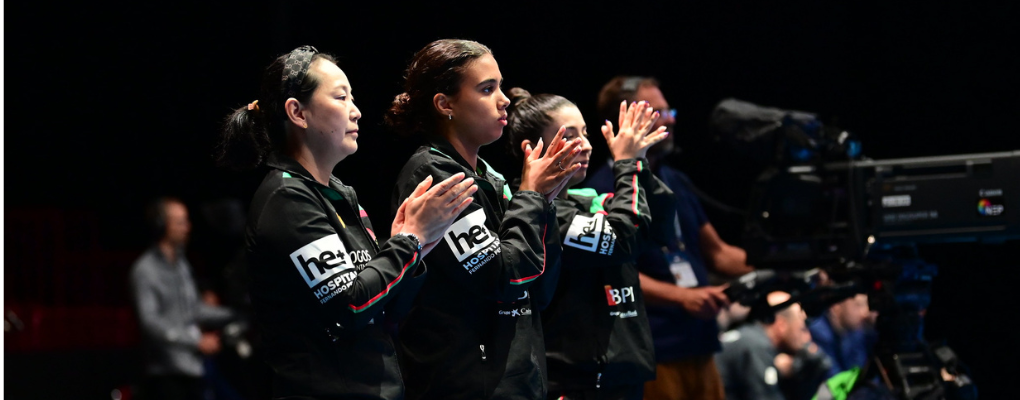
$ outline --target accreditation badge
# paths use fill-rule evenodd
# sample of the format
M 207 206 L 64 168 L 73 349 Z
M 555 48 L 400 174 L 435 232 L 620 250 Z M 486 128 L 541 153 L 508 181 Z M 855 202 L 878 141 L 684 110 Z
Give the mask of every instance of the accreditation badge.
M 682 252 L 671 252 L 667 254 L 670 264 L 670 271 L 673 276 L 677 286 L 688 288 L 697 287 L 698 285 L 698 281 L 691 264 Z

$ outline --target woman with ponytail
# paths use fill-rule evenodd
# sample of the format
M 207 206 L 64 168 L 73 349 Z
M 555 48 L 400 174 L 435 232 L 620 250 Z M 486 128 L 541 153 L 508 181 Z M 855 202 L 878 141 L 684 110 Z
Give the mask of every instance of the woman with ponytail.
M 673 210 L 673 193 L 650 173 L 645 155 L 649 147 L 668 136 L 664 129 L 650 131 L 657 116 L 646 103 L 620 104 L 618 131 L 615 135 L 609 120 L 601 129 L 614 158 L 615 188 L 614 193 L 597 193 L 591 189 L 575 189 L 561 192 L 555 199 L 559 229 L 558 238 L 563 247 L 560 279 L 551 303 L 542 315 L 549 373 L 549 399 L 641 399 L 644 382 L 655 378 L 655 358 L 637 270 L 633 264 L 642 246 L 659 246 L 654 241 L 663 224 L 668 227 Z M 582 140 L 581 169 L 571 177 L 568 188 L 584 180 L 591 151 L 584 119 L 576 106 L 564 97 L 548 94 L 531 95 L 525 90 L 515 88 L 510 91 L 511 105 L 508 118 L 509 143 L 520 158 L 527 153 L 529 144 L 557 137 Z
M 556 136 L 528 147 L 519 191 L 511 192 L 503 177 L 478 156 L 479 148 L 495 141 L 502 135 L 509 101 L 501 90 L 502 76 L 489 48 L 476 42 L 464 40 L 437 40 L 416 53 L 406 71 L 405 92 L 397 96 L 386 119 L 399 132 L 427 143 L 413 154 L 400 173 L 391 206 L 398 211 L 398 205 L 414 192 L 413 182 L 429 175 L 439 178 L 461 174 L 474 178 L 479 188 L 474 200 L 445 234 L 433 252 L 425 258 L 431 271 L 400 329 L 398 347 L 409 399 L 543 399 L 546 394 L 545 358 L 540 315 L 558 275 L 558 246 L 555 208 L 551 202 L 579 167 L 572 159 L 580 152 L 578 140 L 567 142 Z
M 403 399 L 403 387 L 393 344 L 382 323 L 386 311 L 396 311 L 397 297 L 412 298 L 426 275 L 422 260 L 460 212 L 470 205 L 477 187 L 460 173 L 433 185 L 433 177 L 419 178 L 407 199 L 398 207 L 389 239 L 379 245 L 354 190 L 331 174 L 338 163 L 358 149 L 360 111 L 353 103 L 352 85 L 332 57 L 306 45 L 276 59 L 265 72 L 259 99 L 235 111 L 225 123 L 218 161 L 238 170 L 264 166 L 267 172 L 251 202 L 245 236 L 251 297 L 267 360 L 273 370 L 273 398 L 328 399 Z

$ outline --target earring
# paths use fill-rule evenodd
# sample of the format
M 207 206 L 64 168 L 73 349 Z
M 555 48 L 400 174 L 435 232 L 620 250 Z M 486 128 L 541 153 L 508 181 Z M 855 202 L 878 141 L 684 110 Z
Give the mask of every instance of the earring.
M 453 119 L 452 114 L 448 114 L 449 120 L 452 120 Z

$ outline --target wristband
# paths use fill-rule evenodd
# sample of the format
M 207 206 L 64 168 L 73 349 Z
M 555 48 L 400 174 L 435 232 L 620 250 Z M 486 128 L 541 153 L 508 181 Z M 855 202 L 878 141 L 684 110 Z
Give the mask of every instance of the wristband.
M 413 233 L 399 232 L 401 233 L 397 233 L 397 235 L 402 235 L 407 237 L 414 241 L 415 244 L 418 252 L 421 252 L 423 247 L 421 242 L 418 237 L 414 234 Z

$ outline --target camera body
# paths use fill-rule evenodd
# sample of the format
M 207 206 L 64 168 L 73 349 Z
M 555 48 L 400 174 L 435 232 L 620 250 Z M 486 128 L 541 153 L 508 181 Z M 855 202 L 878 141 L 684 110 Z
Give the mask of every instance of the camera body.
M 931 284 L 939 269 L 917 256 L 916 244 L 977 241 L 992 244 L 1020 238 L 1020 151 L 879 160 L 868 160 L 861 157 L 861 145 L 850 132 L 823 126 L 814 114 L 763 107 L 729 98 L 717 106 L 710 121 L 723 140 L 732 144 L 736 150 L 768 165 L 752 187 L 743 232 L 743 246 L 747 253 L 747 263 L 756 267 L 755 273 L 733 280 L 726 292 L 732 301 L 752 307 L 748 319 L 769 321 L 779 309 L 798 302 L 809 316 L 819 316 L 832 305 L 860 293 L 868 293 L 870 309 L 880 312 L 876 326 L 879 336 L 869 374 L 882 376 L 885 386 L 900 398 L 913 398 L 921 392 L 941 398 L 972 398 L 976 390 L 950 348 L 929 345 L 923 338 L 923 316 L 931 300 Z M 774 289 L 791 293 L 791 300 L 771 306 L 764 299 Z M 943 379 L 948 373 L 955 378 L 951 381 Z
M 801 270 L 853 261 L 864 262 L 869 248 L 876 245 L 906 245 L 920 243 L 979 241 L 993 243 L 1020 238 L 1020 184 L 1020 151 L 884 160 L 840 161 L 811 165 L 794 165 L 771 167 L 761 174 L 752 191 L 744 233 L 743 244 L 748 253 L 748 262 L 762 268 Z

